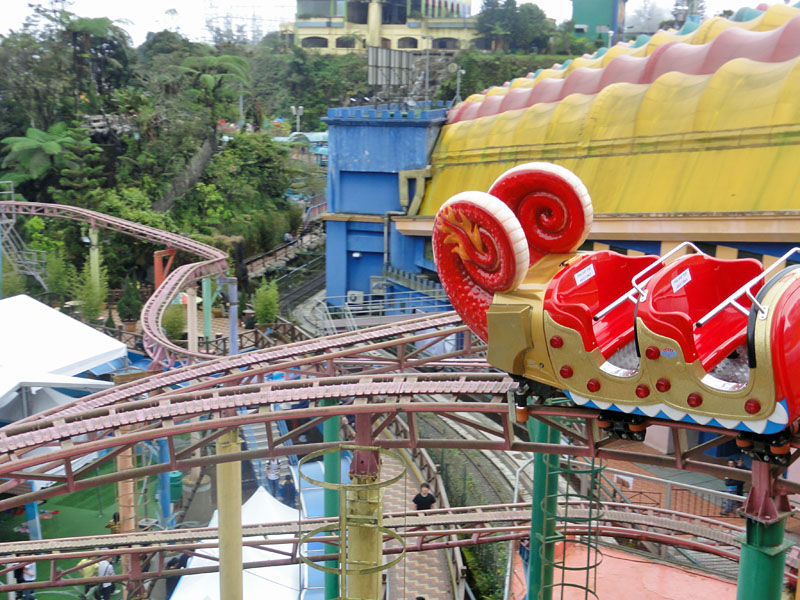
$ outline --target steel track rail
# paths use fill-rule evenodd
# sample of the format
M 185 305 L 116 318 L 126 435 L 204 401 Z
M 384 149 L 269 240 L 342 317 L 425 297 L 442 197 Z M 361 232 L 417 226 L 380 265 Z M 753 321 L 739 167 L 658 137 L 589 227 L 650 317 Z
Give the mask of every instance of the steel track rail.
M 67 578 L 76 568 L 59 569 L 57 562 L 87 557 L 91 560 L 127 555 L 139 568 L 144 560 L 156 565 L 152 570 L 133 569 L 126 578 L 136 580 L 217 571 L 216 566 L 170 570 L 164 568 L 167 555 L 177 553 L 214 558 L 203 551 L 218 548 L 218 528 L 197 528 L 193 529 L 18 542 L 4 545 L 0 554 L 0 574 L 10 570 L 19 562 L 50 562 L 49 579 L 32 584 L 0 586 L 0 592 L 31 588 L 60 587 L 123 580 L 124 576 L 81 578 Z M 724 522 L 656 507 L 608 503 L 594 525 L 568 523 L 568 535 L 585 535 L 590 529 L 595 535 L 661 543 L 709 553 L 736 561 L 739 557 L 741 527 Z M 521 503 L 508 505 L 487 505 L 434 510 L 423 513 L 385 513 L 382 523 L 406 540 L 406 551 L 425 551 L 519 539 L 529 534 L 530 504 Z M 250 525 L 243 528 L 243 545 L 268 550 L 279 558 L 245 565 L 246 569 L 298 563 L 300 536 L 320 526 L 337 522 L 337 518 L 319 518 L 306 521 Z M 574 501 L 559 507 L 560 519 L 569 519 L 585 507 L 586 501 Z M 316 536 L 315 541 L 338 545 L 338 536 Z M 336 559 L 337 554 L 325 554 L 312 560 Z M 398 553 L 399 548 L 385 547 L 384 554 Z M 454 541 L 451 537 L 455 527 L 459 538 Z M 50 552 L 47 556 L 39 554 L 43 549 Z M 792 580 L 795 576 L 787 572 L 787 577 Z M 635 529 L 644 525 L 648 530 Z
M 99 227 L 198 256 L 204 260 L 184 265 L 173 270 L 144 305 L 141 317 L 145 349 L 154 361 L 169 367 L 179 360 L 190 363 L 208 359 L 208 355 L 188 351 L 170 342 L 162 332 L 160 324 L 163 313 L 180 290 L 203 277 L 224 272 L 228 267 L 228 257 L 226 252 L 187 237 L 90 210 L 67 205 L 9 201 L 2 201 L 0 205 L 0 214 L 31 215 L 69 220 L 85 223 L 92 227 Z

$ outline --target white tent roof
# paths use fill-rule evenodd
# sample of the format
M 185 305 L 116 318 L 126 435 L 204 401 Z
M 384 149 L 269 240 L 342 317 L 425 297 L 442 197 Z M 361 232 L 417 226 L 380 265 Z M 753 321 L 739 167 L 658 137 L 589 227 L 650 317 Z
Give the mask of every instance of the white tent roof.
M 287 566 L 265 567 L 245 570 L 243 574 L 243 599 L 248 600 L 258 600 L 265 598 L 272 600 L 297 600 L 300 588 L 300 565 L 285 565 Z M 299 520 L 299 511 L 285 505 L 274 498 L 260 486 L 242 507 L 242 525 Z M 218 573 L 201 574 L 182 576 L 171 597 L 171 600 L 221 600 Z M 277 559 L 286 557 L 269 551 L 247 546 L 242 548 L 244 562 L 250 562 Z M 191 568 L 219 564 L 215 560 L 196 557 L 192 557 L 188 564 Z M 218 557 L 218 548 L 201 550 L 204 555 Z M 216 510 L 208 526 L 216 526 L 218 522 L 218 514 Z
M 83 372 L 95 366 L 126 355 L 127 350 L 124 344 L 80 322 L 25 295 L 20 295 L 0 300 L 0 406 L 5 405 L 15 397 L 19 388 L 24 385 L 33 385 L 43 387 L 77 387 L 79 383 L 69 376 Z M 99 383 L 84 381 L 84 389 L 98 388 Z

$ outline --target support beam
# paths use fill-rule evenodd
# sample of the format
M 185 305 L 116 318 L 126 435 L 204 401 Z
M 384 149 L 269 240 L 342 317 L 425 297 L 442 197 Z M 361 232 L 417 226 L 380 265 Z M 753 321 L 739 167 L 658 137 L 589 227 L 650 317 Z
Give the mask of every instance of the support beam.
M 241 518 L 242 494 L 241 463 L 236 461 L 218 464 L 216 468 L 217 482 L 217 501 L 219 520 L 219 548 L 220 596 L 226 600 L 243 600 L 242 544 L 242 523 Z M 217 454 L 231 454 L 240 451 L 240 443 L 238 429 L 234 429 L 219 438 L 217 445 Z
M 776 485 L 781 471 L 759 461 L 754 461 L 752 467 L 752 486 L 742 511 L 746 519 L 746 531 L 744 536 L 740 538 L 742 545 L 737 587 L 737 600 L 748 600 L 754 598 L 761 600 L 780 600 L 782 596 L 786 550 L 793 545 L 784 539 L 785 523 L 791 512 L 785 490 Z
M 175 256 L 175 248 L 169 248 L 167 249 L 154 252 L 154 286 L 156 290 L 160 287 L 164 280 L 170 272 Z M 164 261 L 165 257 L 167 259 L 166 264 Z
M 323 459 L 324 471 L 324 479 L 326 483 L 340 484 L 340 453 L 332 452 L 325 455 Z M 339 516 L 339 491 L 334 489 L 324 489 L 324 516 L 329 517 Z M 328 442 L 336 442 L 340 440 L 340 417 L 336 416 L 326 420 L 323 425 L 323 441 Z M 339 576 L 335 573 L 325 572 L 325 600 L 334 600 L 339 597 Z M 338 553 L 338 547 L 331 545 L 325 545 L 323 550 L 327 553 Z M 321 406 L 333 406 L 337 404 L 336 399 L 326 399 L 321 402 Z M 337 560 L 332 560 L 325 563 L 326 567 L 338 568 L 339 564 Z
M 187 330 L 188 350 L 194 352 L 198 352 L 198 338 L 197 315 L 197 290 L 196 286 L 192 285 L 187 288 L 186 294 L 187 298 Z
M 209 341 L 212 337 L 212 306 L 213 302 L 212 291 L 212 283 L 211 278 L 205 277 L 202 281 L 202 294 L 203 316 L 203 335 L 206 341 Z
M 555 544 L 555 519 L 558 489 L 558 477 L 559 455 L 536 453 L 533 466 L 533 482 L 531 516 L 529 574 L 528 575 L 528 600 L 552 600 L 553 571 Z M 530 419 L 527 424 L 530 438 L 533 443 L 560 443 L 560 433 L 539 420 Z
M 117 483 L 117 488 L 119 520 L 119 532 L 126 534 L 136 532 L 135 479 L 126 479 Z M 117 472 L 126 472 L 134 467 L 133 449 L 131 445 L 117 456 Z M 131 570 L 131 555 L 124 555 L 121 560 L 122 574 L 129 574 Z M 129 580 L 127 585 L 123 587 L 123 600 L 127 598 L 133 592 L 134 582 Z
M 99 236 L 99 231 L 97 227 L 93 226 L 89 228 L 89 237 L 90 241 L 89 256 L 90 275 L 92 283 L 96 290 L 100 290 L 100 259 Z
M 229 355 L 232 356 L 238 354 L 238 281 L 236 277 L 229 277 L 225 279 L 228 289 L 229 305 L 228 309 L 229 327 Z

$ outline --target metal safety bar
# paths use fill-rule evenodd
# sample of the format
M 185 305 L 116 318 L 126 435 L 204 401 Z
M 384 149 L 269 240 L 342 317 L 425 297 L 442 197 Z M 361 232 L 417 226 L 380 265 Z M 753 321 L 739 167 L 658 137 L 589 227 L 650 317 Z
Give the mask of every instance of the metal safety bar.
M 637 280 L 658 265 L 665 263 L 666 259 L 675 254 L 685 247 L 689 247 L 695 251 L 695 253 L 704 254 L 699 248 L 690 242 L 683 242 L 638 273 L 631 279 L 632 288 L 593 316 L 593 321 L 598 321 L 627 301 L 637 302 L 636 296 L 639 295 L 639 299 L 644 300 L 646 296 L 646 292 L 642 287 L 656 274 L 653 273 L 641 282 Z
M 732 306 L 748 317 L 752 309 L 748 310 L 737 301 L 741 296 L 745 295 L 751 300 L 753 307 L 757 308 L 760 320 L 766 319 L 768 308 L 757 301 L 752 292 L 752 287 L 769 274 L 776 270 L 792 255 L 796 253 L 800 254 L 800 247 L 794 247 L 780 258 L 768 268 L 763 270 L 760 274 L 749 281 L 715 307 L 695 323 L 696 327 L 700 328 L 728 307 Z

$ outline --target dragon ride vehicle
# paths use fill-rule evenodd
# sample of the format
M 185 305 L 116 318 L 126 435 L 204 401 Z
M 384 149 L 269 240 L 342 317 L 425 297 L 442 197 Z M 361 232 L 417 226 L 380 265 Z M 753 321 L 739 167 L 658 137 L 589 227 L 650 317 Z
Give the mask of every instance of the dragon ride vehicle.
M 628 256 L 609 251 L 578 252 L 592 225 L 592 207 L 588 192 L 578 177 L 563 167 L 547 163 L 530 163 L 510 169 L 496 180 L 487 193 L 474 191 L 455 194 L 438 210 L 433 229 L 434 256 L 444 289 L 464 322 L 488 344 L 488 361 L 530 389 L 543 390 L 542 384 L 565 391 L 574 404 L 600 409 L 599 426 L 619 436 L 642 440 L 649 419 L 666 419 L 736 430 L 738 446 L 760 460 L 786 463 L 790 437 L 797 429 L 800 407 L 800 267 L 778 268 L 795 249 L 766 269 L 755 259 L 722 260 L 706 254 L 688 241 L 663 256 Z

